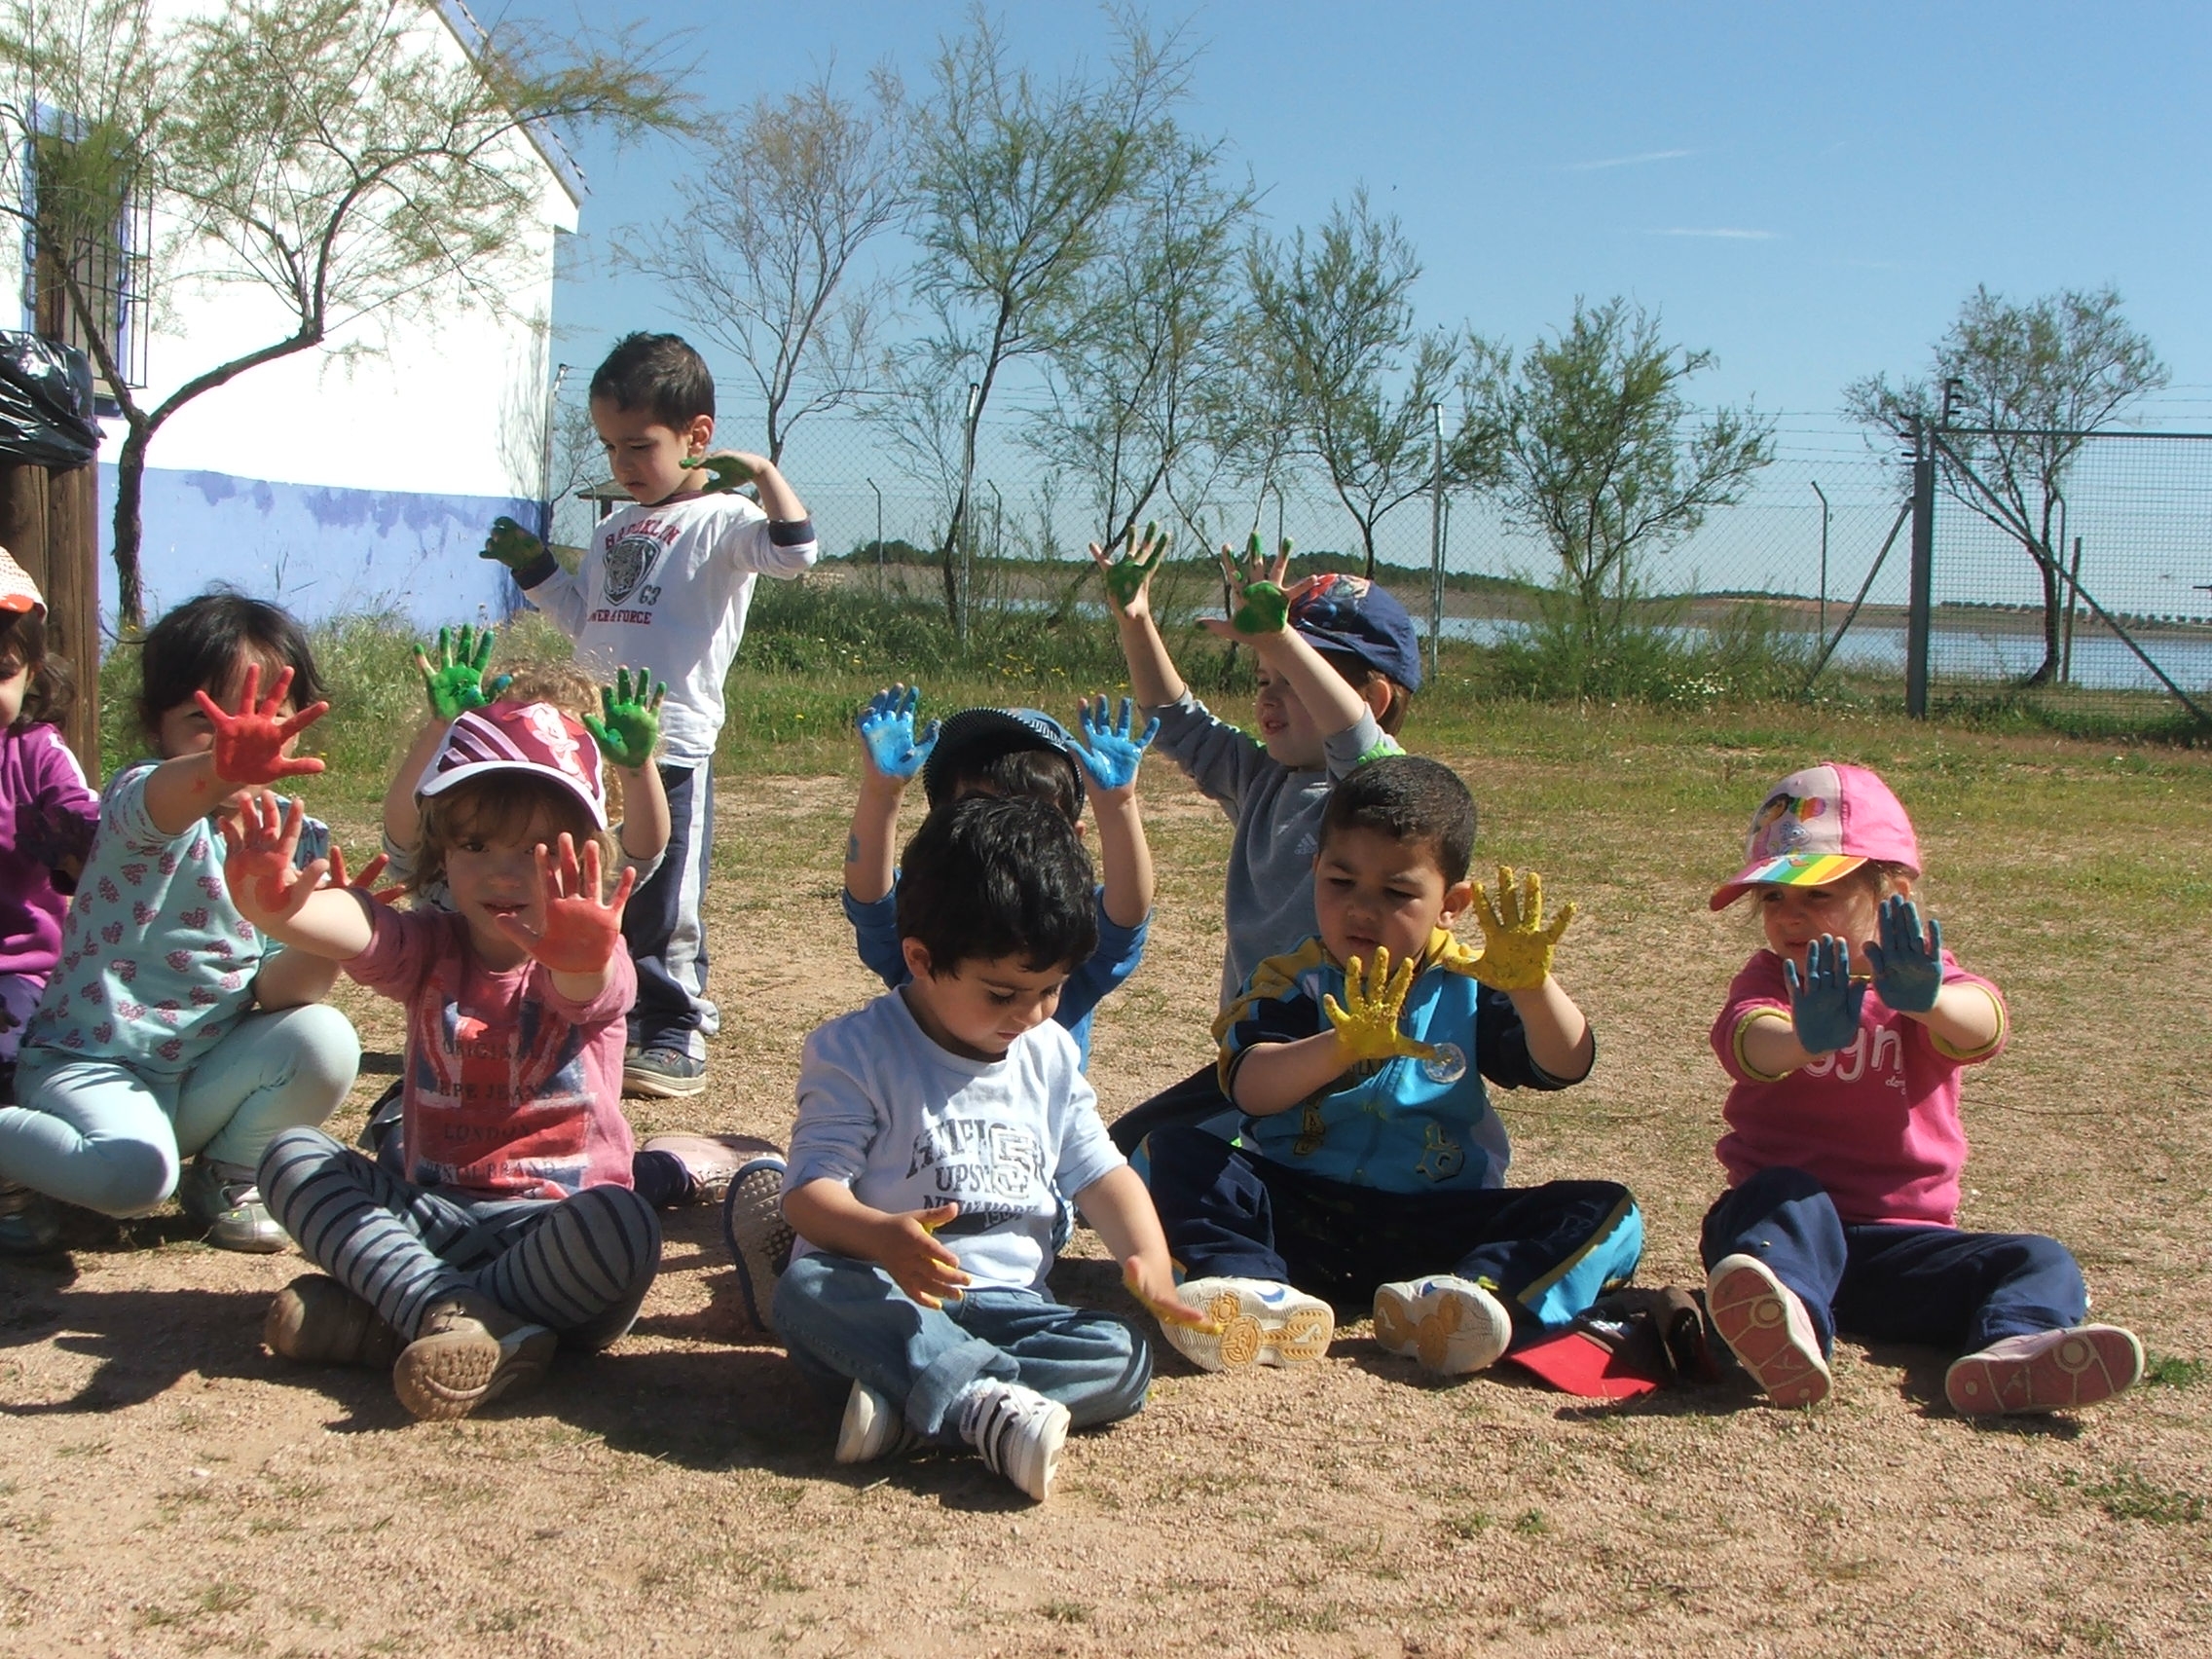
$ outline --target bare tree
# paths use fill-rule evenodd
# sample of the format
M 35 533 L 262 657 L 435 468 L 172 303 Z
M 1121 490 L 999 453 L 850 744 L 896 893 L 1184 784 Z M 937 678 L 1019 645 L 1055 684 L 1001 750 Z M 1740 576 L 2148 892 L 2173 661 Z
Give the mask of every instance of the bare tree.
M 936 474 L 950 486 L 941 554 L 948 609 L 962 628 L 967 614 L 957 537 L 968 508 L 965 465 L 945 470 L 947 401 L 957 398 L 957 460 L 972 457 L 977 432 L 1008 365 L 1043 355 L 1088 326 L 1089 272 L 1114 240 L 1116 217 L 1143 199 L 1161 163 L 1178 145 L 1171 113 L 1187 87 L 1189 56 L 1175 33 L 1157 39 L 1133 13 L 1118 16 L 1119 46 L 1107 74 L 1095 78 L 1080 66 L 1049 84 L 1011 62 L 995 24 L 978 10 L 963 38 L 943 44 L 934 70 L 935 91 L 919 116 L 915 135 L 915 206 L 909 227 L 923 252 L 912 285 L 931 321 L 925 333 L 903 349 L 889 378 L 895 387 L 936 389 L 922 402 L 889 398 L 873 410 L 906 456 L 937 456 Z
M 1946 493 L 2013 537 L 2037 567 L 2044 602 L 2045 658 L 2024 683 L 2046 684 L 2057 674 L 2066 598 L 2053 533 L 2072 463 L 2088 435 L 2117 424 L 2127 408 L 2170 379 L 2148 338 L 2124 321 L 2116 289 L 2068 290 L 2016 305 L 1979 286 L 1935 350 L 1932 377 L 1892 386 L 1882 375 L 1855 382 L 1844 392 L 1847 415 L 1888 435 L 1906 437 L 1916 420 L 1935 424 L 1948 387 L 1948 422 L 1936 459 Z
M 829 74 L 779 99 L 764 97 L 717 132 L 710 155 L 675 182 L 684 210 L 648 233 L 626 236 L 616 247 L 616 260 L 664 282 L 669 303 L 702 333 L 746 363 L 763 399 L 768 457 L 779 461 L 791 431 L 805 417 L 846 404 L 873 382 L 876 329 L 890 306 L 889 282 L 858 280 L 855 263 L 867 243 L 896 220 L 904 206 L 906 116 L 902 86 L 888 68 L 871 72 L 866 103 L 837 96 Z
M 1387 512 L 1429 488 L 1433 476 L 1432 407 L 1445 397 L 1461 363 L 1461 342 L 1448 330 L 1418 331 L 1409 292 L 1422 268 L 1395 217 L 1377 218 L 1362 188 L 1333 212 L 1312 240 L 1302 227 L 1286 241 L 1256 236 L 1246 254 L 1254 319 L 1253 339 L 1269 379 L 1281 387 L 1302 449 L 1318 461 L 1339 499 L 1360 529 L 1367 574 L 1375 572 L 1375 529 Z
M 1711 509 L 1740 500 L 1753 474 L 1772 460 L 1771 424 L 1749 409 L 1714 411 L 1698 421 L 1682 386 L 1714 361 L 1711 351 L 1682 350 L 1662 341 L 1659 318 L 1617 298 L 1592 310 L 1578 298 L 1570 324 L 1557 338 L 1530 349 L 1516 367 L 1509 353 L 1493 350 L 1466 382 L 1474 430 L 1495 445 L 1496 487 L 1509 519 L 1543 536 L 1559 560 L 1569 626 L 1585 646 L 1600 646 L 1620 635 L 1639 591 L 1638 562 L 1695 532 Z
M 680 121 L 684 106 L 666 43 L 620 36 L 551 39 L 503 27 L 457 55 L 436 38 L 447 25 L 424 0 L 238 0 L 158 29 L 144 5 L 101 0 L 12 0 L 0 10 L 0 102 L 26 132 L 44 131 L 41 110 L 60 108 L 80 203 L 75 232 L 105 238 L 107 204 L 143 190 L 171 229 L 151 260 L 156 292 L 181 281 L 243 284 L 278 301 L 282 321 L 265 342 L 189 378 L 149 409 L 134 394 L 115 355 L 105 304 L 65 257 L 52 266 L 128 430 L 119 454 L 113 538 L 123 626 L 143 624 L 140 508 L 147 451 L 158 430 L 184 405 L 260 365 L 319 347 L 354 325 L 458 304 L 498 309 L 537 209 L 536 178 L 519 162 L 540 124 L 601 125 L 625 137 Z M 357 334 L 344 350 L 369 351 L 375 342 Z M 23 213 L 0 191 L 0 212 Z

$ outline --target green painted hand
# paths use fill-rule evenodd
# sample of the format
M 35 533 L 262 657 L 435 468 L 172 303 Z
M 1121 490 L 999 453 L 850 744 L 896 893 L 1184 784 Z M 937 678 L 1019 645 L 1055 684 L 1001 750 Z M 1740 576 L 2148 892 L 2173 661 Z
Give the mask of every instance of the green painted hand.
M 1168 550 L 1173 533 L 1161 534 L 1156 523 L 1147 523 L 1140 541 L 1136 528 L 1130 527 L 1119 559 L 1092 543 L 1090 553 L 1102 571 L 1104 583 L 1116 608 L 1126 614 L 1147 590 L 1151 577 Z
M 1542 876 L 1533 871 L 1527 872 L 1519 896 L 1514 892 L 1515 872 L 1508 866 L 1497 866 L 1498 897 L 1494 904 L 1487 891 L 1476 887 L 1477 918 L 1484 937 L 1484 948 L 1472 971 L 1478 981 L 1493 988 L 1507 991 L 1538 988 L 1549 976 L 1556 944 L 1576 912 L 1571 902 L 1561 910 L 1548 928 L 1543 925 Z
M 1431 1045 L 1414 1040 L 1400 1031 L 1398 1023 L 1414 976 L 1415 960 L 1402 961 L 1392 974 L 1387 948 L 1378 945 L 1372 967 L 1365 970 L 1357 957 L 1346 963 L 1345 1006 L 1325 994 L 1322 1008 L 1335 1032 L 1342 1060 L 1347 1066 L 1364 1061 L 1383 1061 L 1400 1056 L 1430 1058 L 1437 1052 Z
M 754 472 L 742 458 L 734 454 L 719 453 L 697 458 L 685 458 L 680 463 L 684 469 L 705 469 L 710 475 L 709 480 L 701 485 L 700 494 L 727 493 L 754 481 Z
M 517 574 L 536 562 L 544 554 L 544 544 L 510 517 L 500 516 L 494 520 L 491 532 L 479 557 L 496 561 Z
M 1256 531 L 1249 538 L 1244 563 L 1240 568 L 1229 546 L 1223 545 L 1221 557 L 1226 578 L 1242 599 L 1230 617 L 1234 631 L 1250 636 L 1281 632 L 1286 624 L 1289 602 L 1281 584 L 1291 553 L 1291 541 L 1283 539 L 1273 559 L 1264 563 L 1261 538 Z
M 512 676 L 501 676 L 486 683 L 485 675 L 497 636 L 494 628 L 475 629 L 465 623 L 457 631 L 441 627 L 434 662 L 422 647 L 417 647 L 416 660 L 435 718 L 449 722 L 471 710 L 485 707 L 511 683 Z
M 650 763 L 659 734 L 658 711 L 666 692 L 665 684 L 653 682 L 648 672 L 641 668 L 634 682 L 629 670 L 622 667 L 613 685 L 602 687 L 603 720 L 584 716 L 584 722 L 609 764 L 625 770 L 637 770 Z

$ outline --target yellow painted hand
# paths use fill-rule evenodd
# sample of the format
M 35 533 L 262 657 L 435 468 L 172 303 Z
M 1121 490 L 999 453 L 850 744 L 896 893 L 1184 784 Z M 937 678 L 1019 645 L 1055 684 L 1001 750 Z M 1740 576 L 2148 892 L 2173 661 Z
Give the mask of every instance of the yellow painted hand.
M 1416 961 L 1407 958 L 1391 973 L 1388 949 L 1378 945 L 1371 968 L 1365 968 L 1356 956 L 1346 966 L 1345 1007 L 1332 996 L 1324 995 L 1324 1012 L 1334 1028 L 1342 1060 L 1347 1066 L 1364 1061 L 1384 1061 L 1401 1055 L 1428 1059 L 1437 1052 L 1432 1045 L 1414 1040 L 1400 1031 L 1398 1023 L 1413 978 Z
M 1203 1311 L 1183 1302 L 1174 1294 L 1171 1280 L 1155 1282 L 1142 1256 L 1132 1255 L 1123 1262 L 1124 1283 L 1133 1297 L 1161 1322 L 1186 1326 L 1209 1335 L 1220 1335 L 1222 1328 L 1219 1322 L 1208 1318 Z
M 1508 991 L 1540 987 L 1550 974 L 1556 944 L 1576 913 L 1572 902 L 1561 909 L 1548 928 L 1543 924 L 1542 876 L 1533 870 L 1525 873 L 1520 893 L 1515 893 L 1515 870 L 1502 865 L 1497 870 L 1498 895 L 1494 905 L 1488 891 L 1476 887 L 1477 919 L 1484 937 L 1484 947 L 1473 969 L 1476 979 L 1489 987 Z

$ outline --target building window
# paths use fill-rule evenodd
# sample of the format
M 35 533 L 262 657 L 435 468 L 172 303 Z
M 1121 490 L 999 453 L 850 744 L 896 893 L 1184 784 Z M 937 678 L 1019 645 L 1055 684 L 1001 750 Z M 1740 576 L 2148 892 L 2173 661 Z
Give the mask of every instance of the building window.
M 22 298 L 26 326 L 38 335 L 84 350 L 93 362 L 96 393 L 111 403 L 116 396 L 91 342 L 95 328 L 125 387 L 145 385 L 151 202 L 128 151 L 58 112 L 42 110 L 38 129 L 23 137 L 24 244 Z

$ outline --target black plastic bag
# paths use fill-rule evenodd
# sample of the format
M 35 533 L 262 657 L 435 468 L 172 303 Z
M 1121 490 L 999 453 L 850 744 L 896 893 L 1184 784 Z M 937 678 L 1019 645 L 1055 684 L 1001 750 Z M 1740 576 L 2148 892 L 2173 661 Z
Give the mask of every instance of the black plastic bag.
M 101 434 L 93 420 L 92 367 L 85 352 L 28 333 L 0 330 L 0 459 L 71 468 L 96 459 Z

